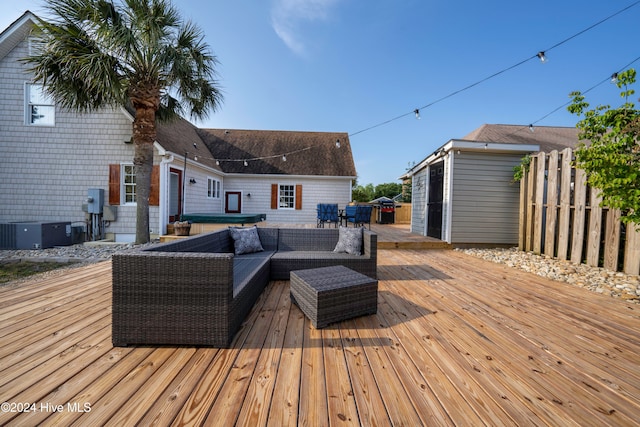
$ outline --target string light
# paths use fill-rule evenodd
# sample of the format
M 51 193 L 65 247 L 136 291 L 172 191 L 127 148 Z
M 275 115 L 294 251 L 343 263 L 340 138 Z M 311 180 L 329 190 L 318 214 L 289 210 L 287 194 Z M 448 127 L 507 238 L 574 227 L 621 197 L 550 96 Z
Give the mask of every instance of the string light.
M 572 101 L 569 101 L 556 108 L 550 112 L 533 122 L 528 126 L 528 128 L 532 133 L 534 130 L 534 124 L 538 123 L 560 110 L 566 107 L 572 103 Z M 582 94 L 586 94 L 590 92 L 608 81 L 613 80 L 614 75 L 617 79 L 618 72 L 614 72 L 611 77 L 603 80 L 597 83 L 585 91 L 581 91 Z M 620 69 L 623 70 L 630 68 L 636 62 L 640 61 L 640 57 L 638 57 L 633 60 Z M 505 140 L 506 139 L 527 128 L 525 126 L 519 128 L 513 132 L 504 136 Z
M 639 0 L 612 14 L 579 32 L 559 42 L 545 50 L 540 51 L 536 54 L 513 65 L 476 82 L 425 105 L 410 112 L 402 114 L 398 116 L 379 123 L 350 134 L 350 136 L 354 136 L 387 124 L 405 117 L 411 114 L 416 115 L 419 111 L 432 106 L 447 99 L 476 86 L 528 62 L 533 59 L 537 58 L 543 63 L 547 61 L 546 53 L 588 31 L 639 4 Z
M 617 71 L 616 73 L 615 71 L 611 76 L 610 80 L 612 84 L 613 83 L 617 83 L 618 75 Z
M 416 119 L 420 120 L 418 119 L 422 118 L 420 117 L 420 113 L 419 109 L 415 109 L 414 112 Z
M 295 154 L 313 149 L 316 146 L 309 146 L 304 148 L 284 153 L 265 156 L 256 157 L 240 159 L 235 159 L 231 158 L 223 159 L 210 157 L 196 156 L 195 155 L 194 160 L 198 162 L 198 158 L 209 160 L 215 160 L 215 165 L 220 166 L 222 162 L 241 162 L 245 167 L 249 165 L 247 164 L 252 161 L 266 160 L 270 159 L 281 158 L 282 161 L 286 162 L 288 156 Z M 337 139 L 335 144 L 339 149 L 341 144 L 339 139 Z
M 537 57 L 540 59 L 541 63 L 545 63 L 549 61 L 548 60 L 546 56 L 544 51 L 541 51 L 537 53 Z

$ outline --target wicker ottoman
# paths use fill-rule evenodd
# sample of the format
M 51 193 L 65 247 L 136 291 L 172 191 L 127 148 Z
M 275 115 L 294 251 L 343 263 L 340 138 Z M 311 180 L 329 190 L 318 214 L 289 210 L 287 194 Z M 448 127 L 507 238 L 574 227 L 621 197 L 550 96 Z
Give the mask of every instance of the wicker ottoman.
M 319 268 L 295 271 L 291 271 L 290 288 L 291 300 L 309 317 L 315 328 L 323 328 L 330 323 L 364 315 L 377 313 L 377 295 L 378 281 L 348 268 L 343 266 L 332 266 Z

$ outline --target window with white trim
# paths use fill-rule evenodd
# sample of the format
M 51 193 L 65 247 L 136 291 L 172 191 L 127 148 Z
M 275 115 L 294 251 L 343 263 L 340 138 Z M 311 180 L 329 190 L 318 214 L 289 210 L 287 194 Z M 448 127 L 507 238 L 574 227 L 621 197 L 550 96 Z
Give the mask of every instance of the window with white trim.
M 49 96 L 44 90 L 43 86 L 38 84 L 28 84 L 25 85 L 26 103 L 25 120 L 27 125 L 42 126 L 55 126 L 55 104 L 52 97 Z
M 132 164 L 123 164 L 121 168 L 121 186 L 122 204 L 136 204 L 136 181 L 135 166 Z
M 280 184 L 279 187 L 279 209 L 295 209 L 295 185 L 284 185 Z
M 221 186 L 221 182 L 218 180 L 214 178 L 210 177 L 208 177 L 207 193 L 207 197 L 209 198 L 218 199 L 222 196 L 220 194 Z

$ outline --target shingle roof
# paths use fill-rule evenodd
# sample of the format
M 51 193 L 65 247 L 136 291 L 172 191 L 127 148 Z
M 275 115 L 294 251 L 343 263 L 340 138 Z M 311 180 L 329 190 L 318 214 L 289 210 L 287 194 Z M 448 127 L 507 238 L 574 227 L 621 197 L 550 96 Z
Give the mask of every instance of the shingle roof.
M 517 125 L 485 124 L 462 138 L 462 140 L 485 142 L 497 142 L 511 144 L 536 144 L 540 146 L 540 151 L 547 152 L 554 150 L 562 150 L 568 147 L 575 148 L 580 142 L 578 139 L 578 129 L 574 127 L 561 127 L 539 126 L 533 127 L 533 131 L 530 130 L 529 126 Z
M 215 159 L 219 160 L 221 169 L 227 173 L 274 174 L 355 177 L 356 171 L 347 133 L 322 132 L 280 131 L 250 130 L 198 129 L 198 133 Z M 340 140 L 340 148 L 336 146 L 336 140 Z M 286 153 L 286 162 L 281 158 Z M 247 159 L 247 167 L 243 164 Z
M 192 161 L 197 155 L 197 162 L 218 170 L 222 170 L 216 163 L 211 153 L 198 134 L 198 128 L 186 120 L 181 118 L 175 120 L 167 123 L 157 122 L 157 134 L 156 139 L 164 149 L 181 156 L 188 152 L 188 156 Z

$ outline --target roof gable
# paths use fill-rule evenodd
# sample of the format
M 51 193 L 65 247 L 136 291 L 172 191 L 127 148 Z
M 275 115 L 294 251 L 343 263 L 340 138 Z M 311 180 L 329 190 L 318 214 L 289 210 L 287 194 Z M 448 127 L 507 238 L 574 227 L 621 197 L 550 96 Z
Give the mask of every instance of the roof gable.
M 213 169 L 222 170 L 216 163 L 211 153 L 200 137 L 198 132 L 198 128 L 183 118 L 179 118 L 169 122 L 157 122 L 157 129 L 156 140 L 164 149 L 177 155 L 183 156 L 187 154 L 189 159 L 194 160 L 197 156 L 197 162 Z
M 36 22 L 36 16 L 28 10 L 23 15 L 6 28 L 0 35 L 0 61 L 29 35 Z

